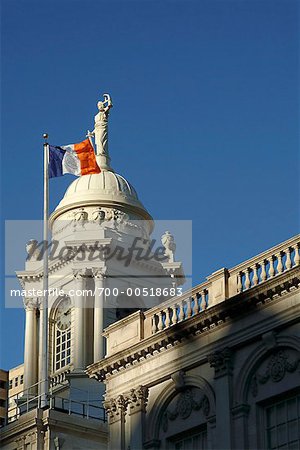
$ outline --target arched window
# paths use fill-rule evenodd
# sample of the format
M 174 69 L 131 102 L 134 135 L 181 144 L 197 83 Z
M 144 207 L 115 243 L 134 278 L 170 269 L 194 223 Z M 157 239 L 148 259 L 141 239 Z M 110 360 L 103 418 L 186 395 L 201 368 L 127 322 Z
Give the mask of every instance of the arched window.
M 55 372 L 69 365 L 71 361 L 71 309 L 72 307 L 70 298 L 66 297 L 59 302 L 56 310 L 54 322 L 53 349 L 54 361 L 53 368 Z

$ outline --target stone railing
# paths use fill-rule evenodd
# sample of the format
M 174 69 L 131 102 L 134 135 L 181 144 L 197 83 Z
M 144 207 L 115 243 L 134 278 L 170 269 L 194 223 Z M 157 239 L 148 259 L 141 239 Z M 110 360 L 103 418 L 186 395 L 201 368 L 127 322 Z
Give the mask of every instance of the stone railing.
M 299 265 L 300 259 L 299 251 L 300 243 L 300 236 L 297 236 L 284 242 L 229 270 L 229 296 L 232 296 L 238 293 L 243 292 L 253 287 L 279 275 L 282 273 L 287 271 L 294 267 Z
M 137 312 L 120 321 L 113 324 L 106 329 L 104 335 L 108 340 L 108 356 L 138 342 L 143 339 L 151 336 L 199 314 L 206 309 L 226 300 L 291 270 L 300 264 L 299 250 L 300 246 L 300 234 L 230 269 L 223 268 L 208 276 L 206 281 L 186 292 L 181 296 L 174 297 L 143 313 Z
M 187 319 L 199 313 L 207 308 L 210 303 L 211 291 L 211 283 L 207 282 L 199 285 L 195 288 L 178 297 L 174 297 L 154 308 L 144 313 L 145 315 L 145 335 L 153 334 Z

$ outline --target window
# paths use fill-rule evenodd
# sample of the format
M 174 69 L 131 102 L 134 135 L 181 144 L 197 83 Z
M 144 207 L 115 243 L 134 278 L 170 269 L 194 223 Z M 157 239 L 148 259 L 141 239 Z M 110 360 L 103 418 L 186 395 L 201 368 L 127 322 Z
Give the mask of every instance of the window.
M 300 431 L 300 394 L 289 399 L 279 401 L 265 408 L 266 430 L 266 436 L 267 448 L 271 450 L 275 449 L 296 450 L 300 449 L 300 437 L 298 431 Z
M 70 330 L 66 331 L 61 331 L 56 328 L 55 345 L 55 370 L 58 370 L 70 364 L 71 356 L 71 332 Z
M 20 384 L 22 385 L 24 381 L 24 375 L 21 375 L 20 378 Z
M 207 450 L 207 431 L 206 426 L 201 428 L 194 431 L 189 430 L 183 434 L 182 434 L 177 437 L 170 438 L 169 440 L 171 443 L 171 448 L 175 450 Z
M 14 382 L 14 386 L 17 387 L 18 385 L 18 377 L 16 377 Z
M 13 380 L 11 378 L 9 381 L 9 389 L 12 389 Z
M 2 380 L 0 382 L 0 387 L 1 389 L 5 389 L 6 387 L 6 382 Z
M 53 365 L 53 370 L 57 371 L 70 364 L 71 360 L 71 313 L 72 307 L 70 298 L 64 297 L 59 303 L 56 310 L 55 321 L 54 325 L 53 348 L 54 356 Z

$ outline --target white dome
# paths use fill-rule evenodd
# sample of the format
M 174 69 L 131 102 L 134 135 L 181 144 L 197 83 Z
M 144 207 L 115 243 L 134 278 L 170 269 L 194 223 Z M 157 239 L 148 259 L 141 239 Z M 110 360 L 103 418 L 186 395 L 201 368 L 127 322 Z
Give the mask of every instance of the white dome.
M 124 210 L 130 211 L 147 220 L 152 218 L 139 200 L 136 192 L 132 185 L 122 176 L 111 171 L 102 170 L 99 174 L 84 175 L 73 181 L 67 190 L 63 198 L 53 213 L 51 219 L 54 220 L 60 215 L 68 210 L 79 207 L 93 205 L 120 208 Z

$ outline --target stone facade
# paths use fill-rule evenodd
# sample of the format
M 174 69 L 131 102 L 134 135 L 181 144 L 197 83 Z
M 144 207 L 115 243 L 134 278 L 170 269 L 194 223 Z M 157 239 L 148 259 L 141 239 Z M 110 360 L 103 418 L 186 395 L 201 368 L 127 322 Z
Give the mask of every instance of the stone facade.
M 106 383 L 106 407 L 109 419 L 110 450 L 153 448 L 168 449 L 260 449 L 275 448 L 286 443 L 288 449 L 299 448 L 299 438 L 297 434 L 300 406 L 299 390 L 300 356 L 300 298 L 299 235 L 285 242 L 230 270 L 223 269 L 208 277 L 207 281 L 178 298 L 164 303 L 143 313 L 139 312 L 108 327 L 105 332 L 108 343 L 108 353 L 105 359 L 88 367 L 88 375 Z M 126 341 L 127 329 L 130 334 L 134 324 L 139 331 L 133 339 Z

